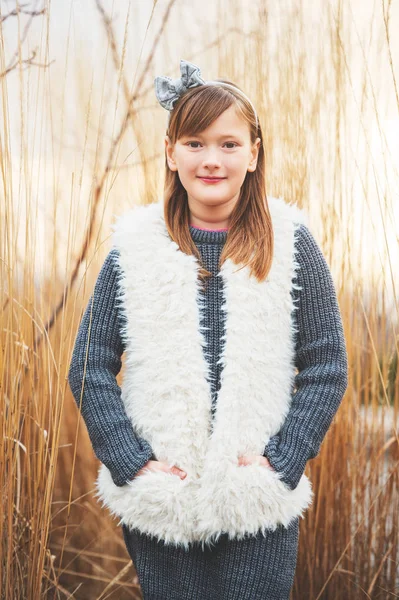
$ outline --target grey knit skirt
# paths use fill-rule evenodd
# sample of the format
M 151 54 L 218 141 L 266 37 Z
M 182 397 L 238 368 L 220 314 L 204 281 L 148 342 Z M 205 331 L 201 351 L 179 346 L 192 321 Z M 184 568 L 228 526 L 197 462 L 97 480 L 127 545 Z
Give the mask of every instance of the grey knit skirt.
M 267 530 L 265 537 L 261 534 L 239 540 L 228 540 L 227 534 L 223 534 L 213 546 L 191 545 L 189 550 L 168 545 L 135 529 L 130 530 L 122 524 L 123 534 L 127 550 L 134 564 L 142 591 L 144 600 L 289 600 L 291 590 L 293 585 L 297 559 L 299 536 L 299 516 L 286 528 L 281 525 L 274 531 Z

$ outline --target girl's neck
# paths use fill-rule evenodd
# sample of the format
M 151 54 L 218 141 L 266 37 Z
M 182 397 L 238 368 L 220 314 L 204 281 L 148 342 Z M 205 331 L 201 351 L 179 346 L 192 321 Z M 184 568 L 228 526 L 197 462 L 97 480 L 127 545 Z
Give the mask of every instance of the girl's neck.
M 228 228 L 216 229 L 211 229 L 199 227 L 194 225 L 190 224 L 190 226 L 203 231 L 217 231 L 215 232 L 222 231 L 228 231 Z

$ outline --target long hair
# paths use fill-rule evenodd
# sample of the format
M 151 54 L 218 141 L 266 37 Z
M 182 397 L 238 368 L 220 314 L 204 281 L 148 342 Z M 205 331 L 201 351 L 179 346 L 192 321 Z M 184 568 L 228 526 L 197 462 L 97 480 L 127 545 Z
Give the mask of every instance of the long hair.
M 256 277 L 259 282 L 265 280 L 271 268 L 274 246 L 274 237 L 270 212 L 267 202 L 265 178 L 265 159 L 262 134 L 260 126 L 256 127 L 255 115 L 249 102 L 240 92 L 240 88 L 228 80 L 218 79 L 219 85 L 203 85 L 190 89 L 179 98 L 171 112 L 166 133 L 173 146 L 179 138 L 186 135 L 195 135 L 203 131 L 229 107 L 234 104 L 239 114 L 249 125 L 251 144 L 255 143 L 257 137 L 261 139 L 255 171 L 247 173 L 241 188 L 239 198 L 229 218 L 229 229 L 226 241 L 219 260 L 219 269 L 227 257 L 235 264 L 249 267 L 251 275 Z M 190 235 L 189 224 L 190 214 L 188 204 L 187 193 L 180 180 L 177 171 L 170 170 L 167 161 L 167 155 L 165 150 L 164 218 L 170 236 L 184 253 L 196 256 L 200 265 L 199 277 L 205 285 L 206 279 L 212 275 L 203 265 L 200 254 Z M 223 86 L 223 82 L 237 87 L 237 91 Z

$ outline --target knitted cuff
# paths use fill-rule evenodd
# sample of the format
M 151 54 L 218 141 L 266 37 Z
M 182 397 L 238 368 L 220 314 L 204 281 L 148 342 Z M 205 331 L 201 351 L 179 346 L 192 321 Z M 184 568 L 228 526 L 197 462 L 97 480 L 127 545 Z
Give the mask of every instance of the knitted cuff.
M 287 485 L 292 490 L 296 488 L 305 470 L 306 464 L 310 457 L 310 451 L 306 444 L 297 445 L 293 448 L 286 447 L 282 444 L 278 435 L 274 435 L 269 441 L 264 450 L 263 454 L 268 460 L 273 469 L 281 474 L 280 480 Z
M 148 461 L 152 459 L 153 451 L 150 445 L 146 441 L 141 441 L 142 451 L 140 454 L 136 454 L 131 462 L 124 465 L 118 465 L 111 469 L 110 470 L 113 481 L 119 488 L 132 480 L 137 473 Z

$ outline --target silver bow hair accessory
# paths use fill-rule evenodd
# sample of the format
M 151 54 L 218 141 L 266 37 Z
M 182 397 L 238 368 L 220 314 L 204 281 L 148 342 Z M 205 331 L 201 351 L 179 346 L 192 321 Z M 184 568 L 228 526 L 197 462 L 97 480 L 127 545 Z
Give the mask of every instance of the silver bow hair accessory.
M 162 107 L 169 111 L 173 110 L 175 102 L 180 98 L 180 96 L 190 88 L 206 84 L 214 84 L 233 88 L 237 91 L 236 87 L 226 83 L 210 80 L 206 81 L 201 77 L 200 68 L 194 64 L 181 58 L 180 63 L 181 78 L 177 79 L 173 79 L 167 76 L 157 76 L 154 80 L 155 93 L 158 100 Z M 238 89 L 240 94 L 246 98 L 251 105 L 256 118 L 256 128 L 258 128 L 258 118 L 257 113 L 250 99 Z

